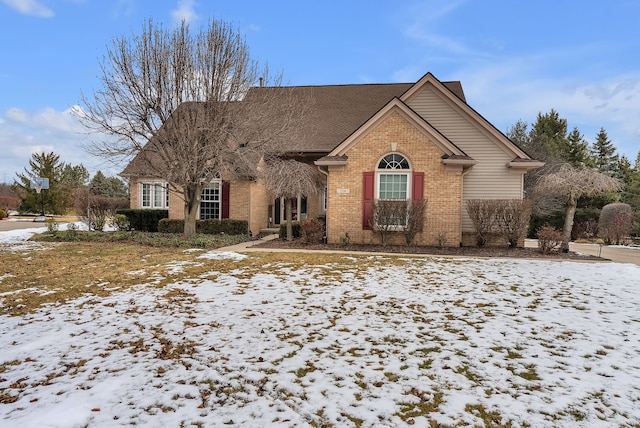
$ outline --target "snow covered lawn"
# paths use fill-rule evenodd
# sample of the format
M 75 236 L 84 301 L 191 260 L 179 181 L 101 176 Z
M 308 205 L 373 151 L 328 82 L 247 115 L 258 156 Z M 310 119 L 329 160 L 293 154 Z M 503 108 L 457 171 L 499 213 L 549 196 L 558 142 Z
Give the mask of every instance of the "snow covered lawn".
M 63 304 L 50 305 L 26 316 L 0 316 L 0 427 L 161 426 L 331 427 L 460 426 L 613 426 L 640 426 L 640 267 L 628 264 L 469 259 L 380 257 L 309 254 L 249 254 L 192 251 L 193 261 L 173 265 L 171 271 L 182 278 L 161 288 L 151 282 L 99 299 L 91 295 Z

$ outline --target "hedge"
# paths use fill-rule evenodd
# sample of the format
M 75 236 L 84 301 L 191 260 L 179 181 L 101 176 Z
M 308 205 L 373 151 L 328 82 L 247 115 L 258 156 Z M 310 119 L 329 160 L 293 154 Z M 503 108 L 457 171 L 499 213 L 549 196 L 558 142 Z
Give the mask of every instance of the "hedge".
M 221 220 L 211 219 L 205 220 L 196 220 L 196 233 L 217 235 L 216 234 L 238 235 L 247 234 L 248 226 L 248 222 L 243 220 L 235 220 L 225 219 Z M 180 219 L 166 219 L 166 218 L 159 221 L 158 226 L 158 231 L 164 233 L 182 233 L 184 229 L 184 220 Z
M 129 227 L 131 230 L 147 232 L 158 232 L 158 224 L 161 219 L 168 218 L 168 210 L 137 209 L 118 209 L 115 214 L 121 214 L 126 216 L 129 222 Z
M 292 232 L 293 238 L 299 238 L 301 235 L 301 222 L 297 221 L 293 221 L 292 224 Z M 287 233 L 286 228 L 287 224 L 286 221 L 280 224 L 279 233 L 279 238 L 282 239 L 286 239 L 287 237 Z

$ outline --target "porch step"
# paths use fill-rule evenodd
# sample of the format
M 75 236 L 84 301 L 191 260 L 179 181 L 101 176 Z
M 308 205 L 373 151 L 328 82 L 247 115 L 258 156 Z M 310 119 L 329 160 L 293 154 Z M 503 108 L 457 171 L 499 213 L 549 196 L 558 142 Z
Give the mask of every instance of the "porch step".
M 263 228 L 262 230 L 261 228 L 257 237 L 258 238 L 263 238 L 263 237 L 275 234 L 279 234 L 279 228 Z

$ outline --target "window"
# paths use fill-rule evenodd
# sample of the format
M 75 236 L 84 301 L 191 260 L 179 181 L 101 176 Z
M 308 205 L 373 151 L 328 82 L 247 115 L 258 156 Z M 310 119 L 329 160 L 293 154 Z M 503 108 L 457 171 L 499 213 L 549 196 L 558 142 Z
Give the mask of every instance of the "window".
M 410 174 L 411 176 L 410 166 L 407 159 L 401 155 L 396 153 L 392 153 L 383 157 L 380 161 L 377 168 L 377 199 L 384 200 L 403 200 L 410 199 Z
M 392 153 L 383 157 L 378 164 L 376 173 L 377 181 L 377 200 L 375 204 L 374 217 L 377 226 L 390 227 L 402 227 L 406 225 L 407 221 L 407 205 L 406 201 L 410 199 L 410 194 L 411 185 L 410 181 L 411 173 L 409 162 L 404 156 L 396 153 Z
M 201 220 L 210 219 L 221 219 L 221 195 L 222 187 L 220 181 L 215 181 L 203 188 L 201 195 L 200 210 L 199 217 Z
M 142 183 L 142 208 L 159 209 L 166 209 L 169 205 L 169 195 L 168 184 L 160 182 L 154 183 Z
M 363 171 L 362 214 L 362 230 L 369 230 L 375 229 L 398 230 L 408 225 L 409 206 L 408 200 L 420 201 L 424 199 L 424 172 L 416 172 L 412 170 L 408 160 L 403 156 L 397 153 L 391 153 L 384 156 L 379 162 L 375 171 Z

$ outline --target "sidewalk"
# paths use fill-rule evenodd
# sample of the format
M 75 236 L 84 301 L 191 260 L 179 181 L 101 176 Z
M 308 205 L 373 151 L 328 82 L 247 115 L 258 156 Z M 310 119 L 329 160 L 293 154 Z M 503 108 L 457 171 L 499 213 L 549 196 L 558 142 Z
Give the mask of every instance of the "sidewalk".
M 570 250 L 579 253 L 597 256 L 607 260 L 619 263 L 629 263 L 640 265 L 640 249 L 635 249 L 630 247 L 608 246 L 601 246 L 593 244 L 580 244 L 570 243 Z M 307 251 L 300 249 L 272 248 L 256 247 L 261 243 L 278 238 L 278 234 L 273 234 L 256 240 L 244 242 L 237 244 L 217 249 L 217 251 L 231 251 L 240 253 L 255 252 L 268 252 L 273 251 L 291 253 Z M 308 250 L 319 253 L 353 254 L 353 251 L 327 250 Z M 399 253 L 364 252 L 358 252 L 358 254 L 399 256 Z M 429 254 L 410 254 L 402 253 L 402 257 L 427 257 Z M 537 246 L 537 241 L 529 239 L 525 241 L 525 247 Z M 454 255 L 446 256 L 441 255 L 438 257 L 459 257 Z

